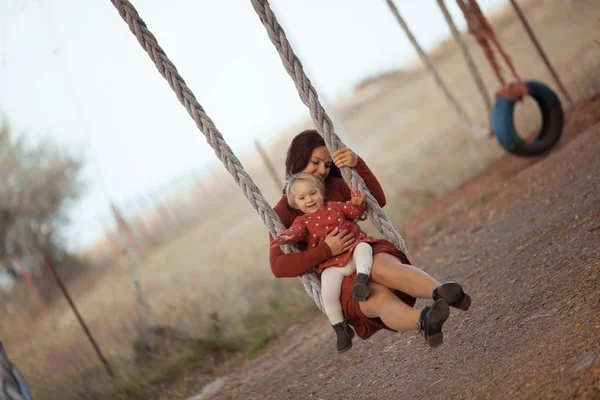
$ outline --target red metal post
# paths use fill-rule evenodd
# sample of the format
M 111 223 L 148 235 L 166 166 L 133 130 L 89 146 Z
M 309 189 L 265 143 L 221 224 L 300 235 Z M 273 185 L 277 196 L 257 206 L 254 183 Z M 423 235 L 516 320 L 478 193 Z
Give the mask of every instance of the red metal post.
M 23 263 L 21 259 L 15 259 L 15 260 L 19 267 L 21 273 L 26 282 L 27 285 L 30 291 L 31 292 L 41 308 L 45 312 L 47 312 L 47 306 L 38 290 L 29 273 Z

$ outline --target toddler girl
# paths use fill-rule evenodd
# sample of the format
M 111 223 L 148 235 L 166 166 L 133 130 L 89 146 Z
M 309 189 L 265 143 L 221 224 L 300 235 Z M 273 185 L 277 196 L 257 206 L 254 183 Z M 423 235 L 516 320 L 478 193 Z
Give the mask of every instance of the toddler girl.
M 352 192 L 350 203 L 332 202 L 324 202 L 325 185 L 322 180 L 309 173 L 297 173 L 290 177 L 286 183 L 286 196 L 290 207 L 301 211 L 304 215 L 296 217 L 290 228 L 282 232 L 273 242 L 272 246 L 296 243 L 302 241 L 306 242 L 309 248 L 318 246 L 330 232 L 337 228 L 341 231 L 345 229 L 352 233 L 356 239 L 351 248 L 346 252 L 330 258 L 317 266 L 316 271 L 321 274 L 321 286 L 323 302 L 326 314 L 337 336 L 337 349 L 340 354 L 351 348 L 354 333 L 344 320 L 340 300 L 341 285 L 344 277 L 357 272 L 353 289 L 353 297 L 359 301 L 366 301 L 369 295 L 368 283 L 373 260 L 371 244 L 378 240 L 365 234 L 355 222 L 365 211 L 364 201 L 365 195 L 356 190 Z

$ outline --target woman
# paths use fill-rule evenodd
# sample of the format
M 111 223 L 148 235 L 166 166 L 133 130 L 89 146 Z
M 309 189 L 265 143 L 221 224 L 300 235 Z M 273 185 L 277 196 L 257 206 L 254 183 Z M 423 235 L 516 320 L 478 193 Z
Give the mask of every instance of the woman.
M 404 331 L 418 329 L 432 348 L 442 344 L 442 326 L 449 314 L 448 305 L 467 310 L 470 305 L 470 297 L 464 293 L 459 284 L 452 282 L 441 284 L 425 272 L 410 265 L 406 256 L 388 241 L 383 240 L 373 246 L 373 264 L 369 286 L 370 296 L 366 302 L 359 302 L 353 299 L 352 290 L 355 274 L 346 277 L 343 282 L 340 300 L 347 322 L 351 324 L 359 337 L 366 339 L 381 329 Z M 364 161 L 348 148 L 341 149 L 330 155 L 321 136 L 314 130 L 307 130 L 296 136 L 289 147 L 286 160 L 286 177 L 302 171 L 322 178 L 326 186 L 326 201 L 348 201 L 351 197 L 351 191 L 342 178 L 339 168 L 352 166 L 364 180 L 370 191 L 381 207 L 385 206 L 386 201 L 383 189 Z M 284 254 L 279 247 L 270 248 L 270 263 L 273 274 L 277 277 L 297 277 L 307 272 L 325 260 L 348 250 L 355 239 L 346 231 L 332 231 L 319 246 L 296 253 Z M 288 205 L 284 195 L 274 209 L 287 229 L 299 213 Z M 413 308 L 416 298 L 433 299 L 434 303 L 421 311 Z M 351 329 L 344 323 L 343 328 L 349 338 L 353 336 Z

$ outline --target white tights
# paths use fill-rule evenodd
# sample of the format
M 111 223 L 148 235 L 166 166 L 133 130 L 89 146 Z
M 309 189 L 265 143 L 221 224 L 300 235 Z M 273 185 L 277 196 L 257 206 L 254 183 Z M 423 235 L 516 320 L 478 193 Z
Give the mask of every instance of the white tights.
M 327 317 L 332 325 L 342 322 L 344 319 L 340 302 L 341 286 L 343 279 L 354 272 L 363 273 L 370 275 L 373 260 L 372 247 L 367 243 L 361 242 L 354 248 L 353 255 L 343 267 L 331 267 L 327 268 L 322 272 L 321 279 L 321 287 L 324 306 Z

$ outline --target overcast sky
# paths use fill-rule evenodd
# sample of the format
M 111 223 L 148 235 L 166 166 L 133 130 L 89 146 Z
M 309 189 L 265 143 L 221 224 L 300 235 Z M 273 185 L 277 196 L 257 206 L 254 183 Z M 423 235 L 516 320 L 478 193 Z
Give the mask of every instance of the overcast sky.
M 73 210 L 73 222 L 67 233 L 71 249 L 83 245 L 98 237 L 102 229 L 97 216 L 107 212 L 106 196 L 98 177 L 100 170 L 109 197 L 120 202 L 183 173 L 215 160 L 214 153 L 109 0 L 0 0 L 0 114 L 18 131 L 33 137 L 48 135 L 87 160 L 84 176 L 91 186 Z M 132 0 L 141 16 L 235 152 L 250 148 L 254 140 L 276 134 L 282 128 L 309 116 L 249 0 Z M 273 0 L 271 4 L 311 79 L 324 99 L 329 102 L 351 91 L 356 83 L 369 76 L 399 68 L 417 56 L 383 0 Z M 450 34 L 435 0 L 395 0 L 422 45 L 429 48 Z M 466 26 L 454 0 L 446 2 L 460 27 Z M 506 0 L 479 0 L 486 12 L 504 4 Z

